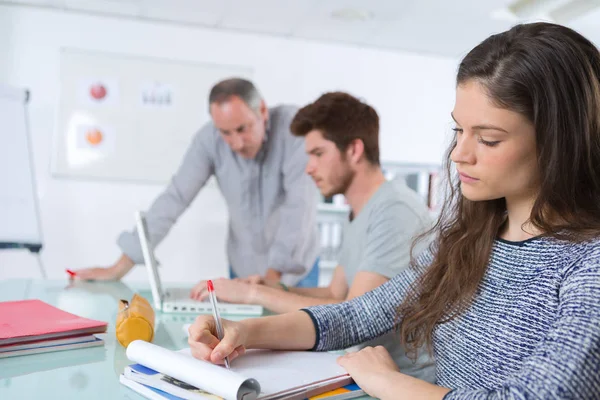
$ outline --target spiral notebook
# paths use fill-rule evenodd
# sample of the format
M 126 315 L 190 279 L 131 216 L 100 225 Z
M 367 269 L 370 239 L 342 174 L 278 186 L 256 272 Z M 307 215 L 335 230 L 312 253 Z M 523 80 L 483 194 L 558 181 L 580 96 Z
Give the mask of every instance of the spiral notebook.
M 339 388 L 352 383 L 352 379 L 344 369 L 336 363 L 338 355 L 327 353 L 300 351 L 249 350 L 246 354 L 231 361 L 231 370 L 192 357 L 190 349 L 172 351 L 144 341 L 134 341 L 127 347 L 127 357 L 133 362 L 199 389 L 207 394 L 225 399 L 250 400 L 304 399 Z M 120 381 L 125 384 L 124 379 L 133 380 L 130 373 L 128 378 L 123 374 Z M 153 387 L 150 381 L 139 382 Z

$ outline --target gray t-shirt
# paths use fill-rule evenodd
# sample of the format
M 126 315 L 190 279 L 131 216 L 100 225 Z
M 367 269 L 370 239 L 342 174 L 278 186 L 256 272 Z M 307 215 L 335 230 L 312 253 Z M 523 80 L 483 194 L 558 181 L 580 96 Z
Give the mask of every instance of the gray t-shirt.
M 414 237 L 423 232 L 431 226 L 431 220 L 426 207 L 418 195 L 401 181 L 385 181 L 354 219 L 345 222 L 342 233 L 342 243 L 338 260 L 344 271 L 349 288 L 359 270 L 377 273 L 391 279 L 409 266 L 411 246 Z M 388 350 L 403 373 L 431 382 L 435 382 L 435 365 L 425 349 L 420 350 L 415 364 L 407 357 L 394 331 L 383 336 L 352 348 L 357 350 L 364 347 L 382 345 Z M 419 243 L 414 251 L 415 256 L 427 248 L 430 242 L 426 240 Z

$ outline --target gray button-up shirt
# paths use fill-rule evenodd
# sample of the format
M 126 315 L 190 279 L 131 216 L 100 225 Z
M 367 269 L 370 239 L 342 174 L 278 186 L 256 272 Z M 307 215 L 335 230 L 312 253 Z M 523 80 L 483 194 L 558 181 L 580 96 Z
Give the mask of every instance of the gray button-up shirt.
M 212 122 L 206 124 L 196 135 L 179 169 L 164 192 L 155 200 L 146 215 L 151 243 L 155 246 L 164 238 L 178 218 L 190 204 L 209 178 L 214 175 L 227 204 L 229 215 L 227 250 L 228 259 L 235 273 L 241 277 L 257 274 L 264 275 L 268 267 L 283 272 L 282 281 L 293 286 L 308 273 L 316 260 L 318 249 L 318 234 L 316 220 L 317 194 L 316 187 L 308 175 L 304 173 L 307 160 L 303 139 L 292 135 L 289 128 L 291 121 L 297 110 L 294 106 L 283 105 L 270 109 L 265 141 L 255 159 L 247 160 L 232 151 L 222 138 Z M 118 243 L 124 253 L 137 263 L 143 263 L 143 258 L 137 232 L 133 231 L 120 234 Z

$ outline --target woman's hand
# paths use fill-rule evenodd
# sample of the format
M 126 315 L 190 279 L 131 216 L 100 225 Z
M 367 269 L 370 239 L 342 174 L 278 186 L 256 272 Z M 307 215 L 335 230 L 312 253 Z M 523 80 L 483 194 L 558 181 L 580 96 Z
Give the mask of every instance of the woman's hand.
M 380 394 L 381 390 L 390 385 L 396 375 L 396 378 L 400 371 L 388 352 L 385 348 L 381 346 L 375 347 L 367 347 L 357 352 L 349 353 L 338 358 L 338 364 L 344 368 L 352 377 L 357 384 L 368 394 L 373 397 L 381 398 Z
M 338 358 L 338 364 L 345 368 L 359 386 L 370 396 L 384 400 L 391 399 L 422 399 L 441 400 L 451 389 L 432 384 L 423 380 L 401 373 L 390 355 L 383 346 L 367 347 L 355 353 L 350 353 Z
M 241 323 L 222 319 L 224 334 L 223 340 L 219 340 L 217 336 L 216 325 L 213 317 L 208 315 L 203 315 L 198 317 L 194 323 L 190 326 L 189 331 L 188 343 L 190 346 L 192 355 L 196 358 L 211 362 L 217 364 L 223 364 L 225 357 L 229 357 L 229 362 L 245 352 L 245 343 L 247 336 L 247 332 Z

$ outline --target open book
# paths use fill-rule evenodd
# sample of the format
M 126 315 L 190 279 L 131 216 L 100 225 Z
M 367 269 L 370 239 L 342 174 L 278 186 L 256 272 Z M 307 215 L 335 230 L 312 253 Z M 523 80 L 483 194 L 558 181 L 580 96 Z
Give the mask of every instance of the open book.
M 328 353 L 293 351 L 248 350 L 244 355 L 232 360 L 231 369 L 193 358 L 189 349 L 173 351 L 142 341 L 138 340 L 131 343 L 127 349 L 127 357 L 134 362 L 211 394 L 225 399 L 242 400 L 304 399 L 350 384 L 352 380 L 345 370 L 336 363 L 337 355 Z M 147 380 L 146 384 L 152 385 Z

